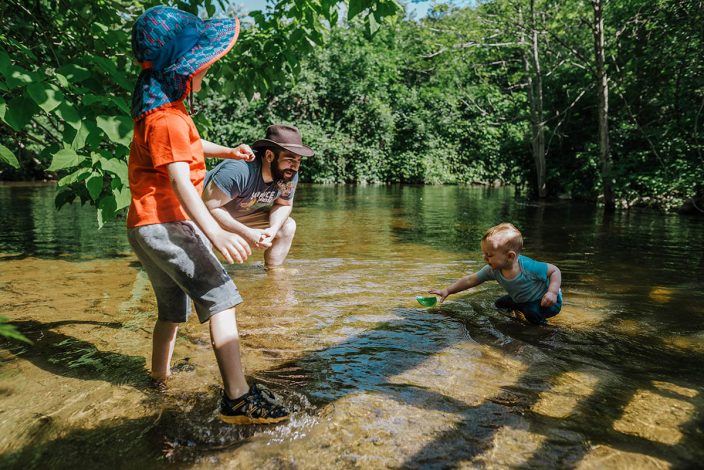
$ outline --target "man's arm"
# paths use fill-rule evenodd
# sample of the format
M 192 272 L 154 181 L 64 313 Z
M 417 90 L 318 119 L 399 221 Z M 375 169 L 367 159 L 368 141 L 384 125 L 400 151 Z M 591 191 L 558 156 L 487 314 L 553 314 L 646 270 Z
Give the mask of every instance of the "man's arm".
M 546 307 L 552 306 L 557 302 L 557 298 L 561 284 L 561 272 L 554 264 L 547 263 L 547 276 L 549 280 L 548 290 L 541 300 L 541 306 Z
M 205 234 L 215 247 L 229 263 L 237 262 L 243 263 L 251 253 L 251 248 L 240 236 L 223 230 L 207 209 L 200 196 L 190 180 L 190 171 L 189 164 L 185 162 L 175 162 L 167 165 L 167 169 L 172 187 L 183 208 L 189 216 Z
M 248 242 L 252 244 L 257 248 L 264 249 L 271 246 L 271 242 L 262 230 L 251 228 L 236 220 L 224 206 L 231 201 L 231 197 L 223 192 L 218 186 L 211 181 L 204 189 L 202 198 L 205 202 L 204 204 L 214 219 L 223 229 L 241 236 Z
M 251 148 L 245 144 L 241 144 L 234 148 L 230 148 L 201 139 L 201 142 L 205 156 L 224 159 L 229 159 L 250 161 L 254 160 L 255 156 Z
M 264 231 L 273 239 L 291 214 L 292 210 L 292 201 L 284 200 L 287 204 L 280 204 L 281 199 L 278 199 L 270 211 L 269 220 L 269 227 Z

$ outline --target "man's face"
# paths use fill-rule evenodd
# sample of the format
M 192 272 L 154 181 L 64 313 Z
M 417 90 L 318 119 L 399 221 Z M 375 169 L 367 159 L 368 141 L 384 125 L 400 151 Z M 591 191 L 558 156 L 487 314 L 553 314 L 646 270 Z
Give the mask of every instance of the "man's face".
M 301 161 L 301 156 L 284 150 L 281 150 L 278 155 L 279 156 L 274 158 L 271 164 L 271 172 L 274 180 L 288 182 L 292 180 L 299 170 Z

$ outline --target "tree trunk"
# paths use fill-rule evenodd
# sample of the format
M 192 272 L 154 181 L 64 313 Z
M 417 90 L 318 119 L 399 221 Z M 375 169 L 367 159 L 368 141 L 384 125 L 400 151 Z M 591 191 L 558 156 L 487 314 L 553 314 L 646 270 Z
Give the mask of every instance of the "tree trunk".
M 608 122 L 608 78 L 605 66 L 605 60 L 603 8 L 603 0 L 592 0 L 592 4 L 594 13 L 594 22 L 593 29 L 596 63 L 597 86 L 598 92 L 598 120 L 599 142 L 599 154 L 601 166 L 601 173 L 604 203 L 607 210 L 613 210 L 615 205 L 611 172 L 611 159 L 609 143 Z
M 530 106 L 532 149 L 536 172 L 536 192 L 539 198 L 543 198 L 547 196 L 546 178 L 545 143 L 543 121 L 543 101 L 542 78 L 539 55 L 538 38 L 534 0 L 530 0 L 530 28 L 531 38 L 530 49 L 523 47 L 523 58 L 528 84 L 528 97 Z M 521 42 L 525 47 L 526 43 L 522 14 L 522 10 L 519 5 L 519 21 L 521 25 Z

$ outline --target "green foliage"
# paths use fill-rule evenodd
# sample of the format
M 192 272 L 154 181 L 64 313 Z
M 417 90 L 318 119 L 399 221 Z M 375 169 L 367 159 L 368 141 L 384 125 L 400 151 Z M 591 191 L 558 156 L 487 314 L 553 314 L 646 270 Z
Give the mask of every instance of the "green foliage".
M 113 218 L 130 204 L 126 164 L 133 127 L 128 105 L 138 70 L 132 59 L 129 32 L 134 21 L 146 8 L 162 3 L 157 1 L 111 0 L 90 3 L 83 0 L 38 0 L 29 8 L 20 0 L 6 0 L 0 6 L 0 44 L 0 135 L 4 144 L 0 147 L 0 171 L 10 167 L 18 170 L 21 177 L 31 161 L 38 161 L 48 174 L 57 176 L 59 189 L 55 201 L 58 208 L 77 199 L 95 206 L 99 225 Z M 256 92 L 264 92 L 289 81 L 300 71 L 299 61 L 316 46 L 323 44 L 332 25 L 338 25 L 339 0 L 307 1 L 280 0 L 265 12 L 253 12 L 254 23 L 244 25 L 236 51 L 213 68 L 211 86 L 223 93 L 241 92 L 250 97 Z M 350 17 L 361 17 L 370 30 L 376 30 L 383 17 L 394 16 L 401 6 L 394 0 L 361 1 L 361 7 Z M 174 1 L 175 6 L 195 14 L 211 15 L 231 8 L 228 0 Z M 275 71 L 269 65 L 274 60 L 286 66 Z
M 451 183 L 488 182 L 498 179 L 507 182 L 517 182 L 520 171 L 504 152 L 508 148 L 516 148 L 523 143 L 525 123 L 514 120 L 513 115 L 522 113 L 523 97 L 506 96 L 492 79 L 503 72 L 479 71 L 472 64 L 473 51 L 468 51 L 462 61 L 448 53 L 430 61 L 423 57 L 453 41 L 456 33 L 437 35 L 428 29 L 458 27 L 475 20 L 476 12 L 465 10 L 431 25 L 405 21 L 392 28 L 382 29 L 370 40 L 361 24 L 353 21 L 349 28 L 334 31 L 326 45 L 313 51 L 301 64 L 303 69 L 294 85 L 273 90 L 252 101 L 234 95 L 224 100 L 213 96 L 208 102 L 207 113 L 215 124 L 209 131 L 213 139 L 224 142 L 252 141 L 260 137 L 265 127 L 273 122 L 289 122 L 300 127 L 307 143 L 317 150 L 319 157 L 305 161 L 303 180 L 321 183 Z
M 18 331 L 15 326 L 8 323 L 8 318 L 0 315 L 0 337 L 8 338 L 20 341 L 27 343 L 32 344 L 32 342 Z

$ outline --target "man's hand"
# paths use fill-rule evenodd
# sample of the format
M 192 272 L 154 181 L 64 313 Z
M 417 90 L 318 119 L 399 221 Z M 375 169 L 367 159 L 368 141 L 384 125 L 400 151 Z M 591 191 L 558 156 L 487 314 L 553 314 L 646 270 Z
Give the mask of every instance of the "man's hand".
M 541 300 L 541 304 L 539 304 L 543 307 L 549 307 L 556 304 L 557 300 L 557 295 L 552 292 L 548 291 L 542 298 Z
M 245 144 L 241 144 L 232 150 L 232 154 L 231 158 L 234 159 L 247 161 L 249 162 L 254 160 L 255 156 L 252 150 L 249 145 Z
M 428 293 L 438 295 L 440 298 L 439 303 L 443 303 L 445 299 L 449 296 L 448 290 L 446 289 L 439 290 L 433 289 L 432 289 L 428 291 Z
M 272 243 L 278 232 L 278 230 L 274 230 L 274 228 L 270 227 L 267 228 L 263 230 L 263 233 Z
M 247 260 L 248 256 L 252 253 L 249 244 L 241 236 L 221 229 L 209 238 L 215 248 L 219 251 L 228 263 L 233 264 L 234 262 L 241 263 Z
M 272 239 L 266 234 L 264 230 L 251 228 L 246 231 L 245 239 L 253 246 L 258 249 L 266 249 L 272 246 Z

